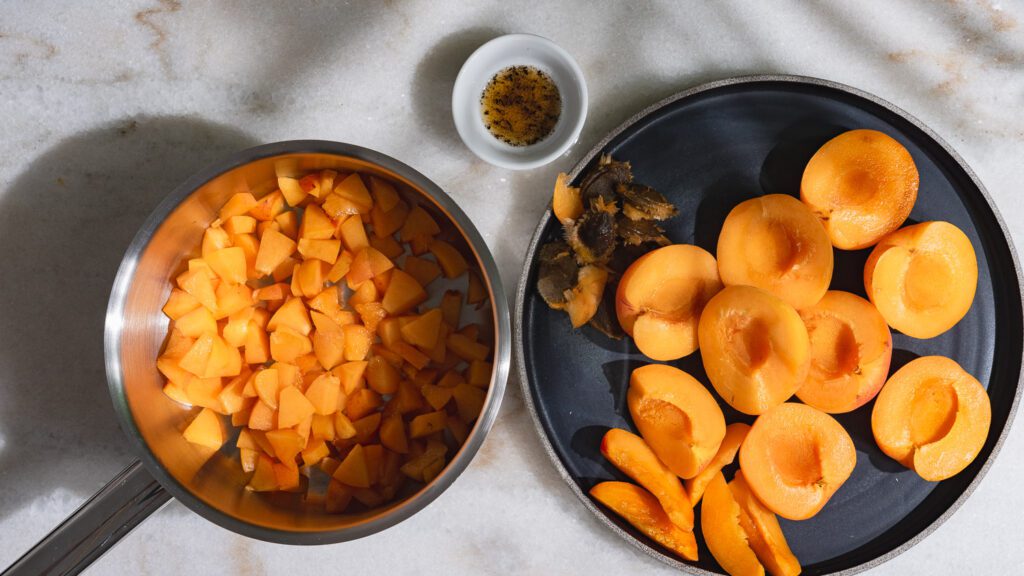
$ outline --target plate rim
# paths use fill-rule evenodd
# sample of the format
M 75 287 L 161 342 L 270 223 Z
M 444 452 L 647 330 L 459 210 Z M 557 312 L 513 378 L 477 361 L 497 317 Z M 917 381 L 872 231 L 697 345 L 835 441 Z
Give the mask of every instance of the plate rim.
M 1024 307 L 1024 280 L 1018 254 L 1004 219 L 990 195 L 973 170 L 949 144 L 924 123 L 901 108 L 873 94 L 842 83 L 815 77 L 785 74 L 755 74 L 729 77 L 703 83 L 675 93 L 642 109 L 625 120 L 605 136 L 576 163 L 568 174 L 571 182 L 616 137 L 655 112 L 678 101 L 709 91 L 729 86 L 773 82 L 828 88 L 859 97 L 890 111 L 920 130 L 942 148 L 966 174 L 994 215 L 1003 238 L 1007 243 L 1017 282 L 1019 296 Z M 702 576 L 719 576 L 718 574 L 676 559 L 646 544 L 618 526 L 579 487 L 555 452 L 538 414 L 530 388 L 524 353 L 523 314 L 528 285 L 529 272 L 542 234 L 552 216 L 550 200 L 529 242 L 516 292 L 513 342 L 516 370 L 523 399 L 544 449 L 562 479 L 593 516 L 635 548 L 658 561 L 691 574 Z M 944 512 L 917 534 L 899 546 L 873 559 L 831 574 L 835 576 L 851 576 L 879 566 L 905 552 L 926 538 L 952 516 L 973 493 L 987 474 L 998 455 L 1015 419 L 1024 383 L 1024 368 L 1018 375 L 1017 385 L 1006 422 L 990 454 L 972 481 Z

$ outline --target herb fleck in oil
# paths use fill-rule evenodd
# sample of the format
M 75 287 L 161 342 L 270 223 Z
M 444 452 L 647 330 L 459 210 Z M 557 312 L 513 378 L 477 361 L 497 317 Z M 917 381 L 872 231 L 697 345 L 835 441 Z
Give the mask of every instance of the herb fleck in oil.
M 499 71 L 489 82 L 481 95 L 481 111 L 484 125 L 494 137 L 513 146 L 527 146 L 537 143 L 552 133 L 559 119 L 562 107 L 561 98 L 557 86 L 548 74 L 532 66 L 512 66 Z

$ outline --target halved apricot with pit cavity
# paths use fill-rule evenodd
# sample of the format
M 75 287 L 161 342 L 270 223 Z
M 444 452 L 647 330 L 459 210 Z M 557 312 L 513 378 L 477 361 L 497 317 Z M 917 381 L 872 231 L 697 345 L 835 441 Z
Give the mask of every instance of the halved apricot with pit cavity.
M 830 283 L 833 270 L 833 252 L 829 238 L 817 217 L 800 201 L 788 195 L 773 194 L 744 201 L 735 207 L 726 218 L 719 237 L 717 252 L 719 272 L 724 285 L 750 285 L 768 291 L 798 309 L 815 304 L 824 295 Z
M 873 130 L 860 129 L 846 132 L 830 140 L 818 150 L 805 167 L 801 183 L 801 198 L 821 220 L 834 246 L 841 249 L 854 250 L 871 246 L 884 236 L 900 227 L 910 214 L 916 200 L 919 182 L 919 175 L 911 155 L 904 146 L 886 134 Z
M 722 288 L 715 259 L 710 253 L 696 246 L 679 244 L 663 247 L 648 253 L 636 260 L 622 276 L 616 294 L 616 311 L 619 322 L 625 332 L 631 336 L 642 353 L 655 360 L 663 361 L 677 359 L 690 354 L 698 348 L 697 326 L 700 315 L 707 301 Z
M 892 337 L 886 322 L 871 303 L 851 293 L 839 291 L 829 291 L 816 305 L 799 311 L 810 338 L 811 360 L 807 378 L 796 394 L 804 403 L 829 413 L 842 413 L 852 411 L 874 398 L 884 383 L 888 373 L 892 350 Z
M 864 275 L 865 289 L 869 297 L 890 326 L 913 338 L 930 338 L 946 332 L 961 320 L 970 309 L 975 295 L 978 277 L 977 258 L 971 242 L 959 228 L 947 222 L 934 221 L 917 224 L 899 230 L 883 238 L 871 253 L 866 263 Z
M 980 383 L 953 360 L 939 355 L 914 359 L 892 375 L 878 396 L 872 414 L 872 429 L 877 444 L 887 455 L 914 470 L 925 480 L 938 481 L 954 476 L 970 464 L 985 444 L 991 421 L 991 408 L 987 392 Z
M 847 432 L 834 418 L 815 408 L 803 404 L 784 403 L 758 416 L 740 450 L 740 466 L 752 491 L 765 506 L 780 516 L 793 520 L 807 519 L 817 514 L 850 475 L 856 465 L 856 451 L 852 440 Z
M 809 339 L 803 322 L 794 308 L 782 300 L 763 290 L 748 286 L 731 286 L 725 288 L 708 302 L 699 321 L 699 337 L 705 369 L 711 382 L 720 396 L 740 412 L 757 415 L 784 402 L 793 395 L 806 378 L 810 357 Z
M 674 473 L 683 478 L 690 478 L 698 474 L 716 454 L 725 434 L 724 416 L 714 398 L 702 384 L 688 374 L 676 368 L 660 364 L 651 364 L 635 369 L 631 375 L 627 401 L 632 418 L 643 438 L 660 460 Z

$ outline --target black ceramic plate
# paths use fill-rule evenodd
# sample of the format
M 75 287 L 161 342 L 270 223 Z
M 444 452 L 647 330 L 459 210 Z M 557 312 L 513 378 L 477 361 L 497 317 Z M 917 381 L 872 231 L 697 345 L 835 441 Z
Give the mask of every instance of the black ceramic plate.
M 789 544 L 808 574 L 851 574 L 879 564 L 905 550 L 932 531 L 969 496 L 994 458 L 1016 409 L 1022 361 L 1022 308 L 1019 267 L 1002 221 L 975 175 L 948 146 L 913 117 L 874 96 L 834 83 L 806 78 L 769 76 L 720 81 L 678 94 L 636 115 L 595 148 L 571 173 L 574 179 L 603 152 L 632 163 L 635 179 L 664 193 L 681 211 L 667 226 L 667 233 L 673 242 L 697 244 L 714 254 L 718 233 L 728 211 L 741 200 L 766 193 L 796 194 L 805 162 L 822 143 L 847 129 L 868 128 L 886 132 L 908 148 L 920 172 L 920 191 L 910 221 L 946 220 L 965 230 L 976 250 L 980 268 L 977 294 L 970 312 L 955 328 L 932 340 L 917 340 L 895 332 L 892 372 L 917 356 L 939 354 L 953 358 L 989 388 L 993 420 L 987 443 L 973 464 L 952 479 L 929 484 L 884 455 L 876 446 L 869 427 L 872 404 L 838 418 L 853 437 L 858 453 L 854 473 L 819 514 L 803 522 L 781 522 Z M 603 460 L 598 441 L 610 426 L 633 429 L 624 403 L 630 370 L 648 361 L 629 340 L 613 341 L 589 327 L 573 331 L 565 314 L 548 308 L 535 290 L 538 246 L 560 235 L 560 225 L 548 214 L 542 219 L 529 250 L 518 296 L 516 343 L 524 393 L 544 443 L 561 474 L 585 505 L 623 538 L 656 558 L 695 574 L 722 573 L 702 542 L 698 563 L 682 563 L 585 495 L 597 481 L 626 478 Z M 861 272 L 869 250 L 837 252 L 832 287 L 864 295 Z M 673 364 L 708 384 L 698 352 Z M 753 420 L 728 409 L 726 421 Z

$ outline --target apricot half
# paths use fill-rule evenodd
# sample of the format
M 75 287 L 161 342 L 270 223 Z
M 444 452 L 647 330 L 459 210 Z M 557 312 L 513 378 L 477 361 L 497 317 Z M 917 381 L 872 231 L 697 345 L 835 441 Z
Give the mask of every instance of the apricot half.
M 747 414 L 759 414 L 789 399 L 805 380 L 809 368 L 810 348 L 807 330 L 795 309 L 784 301 L 761 289 L 749 286 L 728 286 L 708 302 L 699 321 L 699 339 L 705 369 L 717 393 L 734 408 Z
M 848 433 L 834 418 L 813 407 L 796 403 L 784 403 L 764 413 L 755 421 L 740 450 L 740 466 L 751 489 L 761 502 L 776 514 L 792 520 L 803 520 L 815 515 L 847 479 L 855 468 L 856 456 L 854 444 Z
M 953 360 L 939 355 L 914 359 L 892 375 L 878 396 L 872 414 L 872 431 L 879 448 L 889 456 L 915 471 L 926 481 L 939 481 L 954 476 L 968 466 L 979 453 L 986 441 L 991 421 L 991 409 L 988 395 L 982 384 Z
M 652 359 L 662 361 L 677 359 L 692 353 L 698 348 L 697 325 L 704 306 L 722 287 L 715 258 L 704 249 L 691 245 L 678 244 L 663 247 L 648 253 L 636 260 L 622 276 L 616 294 L 616 313 L 623 330 L 633 338 L 640 351 Z
M 815 305 L 799 311 L 807 330 L 810 341 L 811 359 L 808 376 L 796 394 L 804 403 L 829 413 L 842 413 L 851 411 L 870 401 L 880 390 L 887 376 L 892 352 L 892 340 L 891 333 L 884 319 L 870 302 L 848 292 L 830 291 Z
M 692 506 L 678 477 L 669 470 L 658 458 L 642 438 L 626 430 L 613 428 L 604 435 L 600 448 L 602 453 L 614 466 L 641 485 L 656 497 L 673 523 L 685 530 L 693 531 L 693 513 Z
M 886 134 L 874 130 L 860 129 L 843 133 L 824 144 L 814 155 L 805 168 L 801 183 L 801 198 L 821 220 L 834 246 L 841 249 L 852 250 L 864 248 L 875 244 L 881 237 L 899 228 L 909 215 L 916 200 L 919 182 L 919 175 L 912 157 L 905 147 Z
M 978 277 L 977 258 L 971 242 L 959 228 L 947 222 L 933 221 L 909 226 L 892 233 L 881 240 L 871 253 L 866 263 L 864 273 L 865 289 L 871 301 L 892 328 L 914 338 L 930 338 L 946 332 L 961 320 L 970 309 L 975 295 Z
M 726 218 L 719 237 L 717 251 L 719 273 L 725 286 L 750 285 L 770 292 L 796 308 L 813 305 L 824 295 L 830 283 L 833 270 L 833 252 L 829 238 L 817 217 L 800 201 L 788 195 L 771 194 L 742 202 L 733 209 Z
M 631 375 L 627 401 L 632 418 L 643 438 L 657 456 L 674 474 L 685 479 L 696 476 L 716 454 L 725 434 L 724 416 L 714 398 L 700 382 L 681 370 L 663 364 L 651 364 L 635 369 Z

